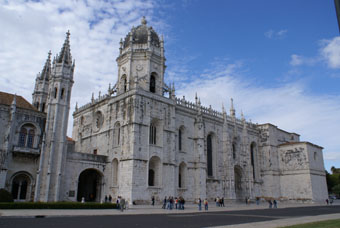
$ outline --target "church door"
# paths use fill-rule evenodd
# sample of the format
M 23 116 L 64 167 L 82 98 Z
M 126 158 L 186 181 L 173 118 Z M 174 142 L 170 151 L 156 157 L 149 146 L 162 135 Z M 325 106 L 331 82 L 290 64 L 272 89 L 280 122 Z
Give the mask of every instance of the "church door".
M 100 201 L 100 197 L 102 180 L 102 175 L 97 171 L 93 169 L 89 169 L 85 170 L 80 174 L 78 182 L 77 201 L 81 201 L 84 196 L 85 202 L 98 202 Z

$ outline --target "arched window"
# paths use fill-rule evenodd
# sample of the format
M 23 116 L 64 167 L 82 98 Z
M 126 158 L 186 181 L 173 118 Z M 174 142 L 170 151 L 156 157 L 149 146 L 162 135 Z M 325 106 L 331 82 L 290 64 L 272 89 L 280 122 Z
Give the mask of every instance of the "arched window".
M 45 112 L 45 102 L 44 104 L 43 102 L 41 111 L 44 112 Z
M 127 80 L 125 76 L 124 81 L 124 92 L 128 91 L 127 90 Z
M 254 143 L 252 143 L 250 147 L 250 151 L 251 163 L 253 175 L 254 181 L 255 179 L 255 159 L 254 161 L 255 157 L 255 152 L 256 144 Z
M 148 179 L 148 186 L 160 186 L 161 168 L 161 162 L 159 157 L 155 156 L 154 156 L 149 160 Z
M 178 147 L 179 151 L 182 151 L 182 129 L 179 129 L 178 136 Z
M 208 176 L 213 176 L 213 157 L 212 152 L 213 154 L 212 141 L 212 136 L 210 133 L 207 137 L 207 164 Z
M 156 91 L 156 79 L 154 75 L 152 74 L 150 77 L 150 92 L 155 93 Z
M 54 98 L 57 98 L 57 93 L 58 91 L 56 86 L 54 89 Z
M 186 171 L 186 166 L 184 162 L 182 162 L 179 167 L 178 183 L 178 187 L 181 188 L 185 188 Z
M 156 127 L 153 122 L 150 126 L 149 137 L 149 143 L 155 145 L 156 145 L 156 135 L 157 137 L 156 132 Z
M 22 126 L 19 133 L 19 139 L 18 146 L 22 147 L 26 147 L 33 148 L 34 146 L 34 142 L 36 130 L 34 126 L 35 125 L 30 124 L 26 124 Z
M 30 183 L 30 179 L 27 175 L 23 174 L 20 174 L 13 179 L 12 183 L 12 187 L 11 191 L 13 199 L 16 200 L 26 200 L 28 197 L 28 187 Z
M 22 127 L 19 134 L 19 146 L 24 147 L 25 147 L 26 144 L 27 130 L 26 128 Z
M 62 88 L 60 96 L 60 99 L 63 99 L 64 93 L 64 88 Z
M 118 122 L 117 122 L 114 127 L 114 145 L 116 146 L 120 145 L 120 136 L 121 132 L 119 131 L 121 131 L 120 127 L 120 123 Z
M 39 111 L 39 106 L 40 106 L 39 102 L 36 102 L 36 107 Z

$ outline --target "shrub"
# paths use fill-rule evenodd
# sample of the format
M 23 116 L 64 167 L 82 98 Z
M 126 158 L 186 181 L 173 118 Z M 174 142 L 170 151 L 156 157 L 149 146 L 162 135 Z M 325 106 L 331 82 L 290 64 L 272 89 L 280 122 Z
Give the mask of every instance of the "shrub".
M 11 193 L 4 189 L 0 189 L 0 202 L 13 202 L 13 198 L 11 194 Z
M 105 204 L 97 203 L 91 203 L 69 202 L 46 202 L 48 203 L 42 202 L 16 202 L 12 203 L 0 203 L 0 209 L 118 209 L 117 204 L 109 203 L 103 203 Z

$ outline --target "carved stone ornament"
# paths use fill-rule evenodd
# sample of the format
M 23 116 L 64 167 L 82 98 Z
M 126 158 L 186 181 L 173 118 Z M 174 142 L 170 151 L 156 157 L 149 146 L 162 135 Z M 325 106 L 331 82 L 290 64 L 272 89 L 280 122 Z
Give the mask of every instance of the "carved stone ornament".
M 139 71 L 143 70 L 143 66 L 139 64 L 136 66 L 136 70 Z
M 125 73 L 126 70 L 126 67 L 123 66 L 122 69 Z

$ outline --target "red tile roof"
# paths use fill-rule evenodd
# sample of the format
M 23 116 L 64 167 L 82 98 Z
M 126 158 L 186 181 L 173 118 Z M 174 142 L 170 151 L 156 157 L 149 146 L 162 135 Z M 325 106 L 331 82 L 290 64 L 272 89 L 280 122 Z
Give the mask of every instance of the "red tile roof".
M 16 106 L 20 108 L 34 110 L 34 111 L 38 111 L 36 108 L 25 99 L 21 96 L 16 95 L 3 92 L 0 92 L 0 104 L 1 104 L 5 105 L 10 106 L 12 103 L 15 95 L 16 97 Z

